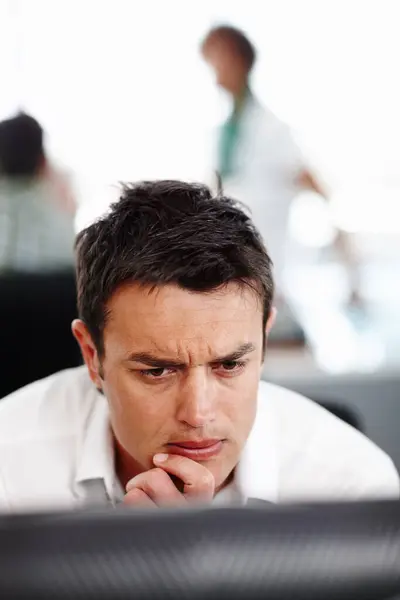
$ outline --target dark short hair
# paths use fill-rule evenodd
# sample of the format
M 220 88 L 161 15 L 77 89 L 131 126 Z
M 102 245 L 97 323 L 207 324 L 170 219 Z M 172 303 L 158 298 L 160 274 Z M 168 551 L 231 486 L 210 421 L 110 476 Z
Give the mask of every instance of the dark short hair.
M 203 41 L 202 46 L 203 51 L 206 50 L 207 45 L 214 40 L 224 40 L 230 44 L 244 62 L 250 72 L 256 62 L 256 51 L 254 46 L 245 34 L 244 32 L 237 28 L 227 25 L 220 25 L 210 30 Z
M 35 175 L 42 163 L 44 155 L 43 142 L 43 130 L 39 123 L 32 117 L 23 113 L 21 113 L 14 117 L 0 122 L 0 175 L 4 175 L 10 177 L 30 177 Z
M 100 354 L 104 352 L 103 333 L 107 318 L 107 303 L 118 288 L 126 283 L 137 283 L 153 286 L 175 284 L 187 290 L 206 293 L 232 282 L 251 287 L 263 301 L 264 325 L 270 313 L 273 295 L 272 264 L 259 233 L 248 216 L 233 199 L 222 196 L 213 196 L 210 190 L 204 185 L 174 181 L 154 181 L 124 185 L 119 201 L 112 205 L 110 211 L 79 234 L 76 241 L 77 259 L 77 287 L 79 316 L 85 323 Z

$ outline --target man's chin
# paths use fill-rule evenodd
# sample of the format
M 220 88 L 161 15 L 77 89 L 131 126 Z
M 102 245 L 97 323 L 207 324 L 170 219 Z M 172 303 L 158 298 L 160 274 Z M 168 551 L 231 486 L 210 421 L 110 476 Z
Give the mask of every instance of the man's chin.
M 219 458 L 213 460 L 201 462 L 211 472 L 214 477 L 215 484 L 215 488 L 216 492 L 221 490 L 233 480 L 234 473 L 236 466 L 236 462 L 227 461 L 226 457 L 220 456 Z

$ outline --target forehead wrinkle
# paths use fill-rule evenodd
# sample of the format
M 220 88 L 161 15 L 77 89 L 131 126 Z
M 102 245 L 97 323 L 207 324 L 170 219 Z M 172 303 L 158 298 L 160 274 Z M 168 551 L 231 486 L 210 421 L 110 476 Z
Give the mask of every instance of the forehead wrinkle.
M 190 307 L 186 307 L 181 305 L 178 301 L 174 306 L 163 307 L 157 310 L 157 314 L 161 315 L 161 316 L 165 314 L 169 315 L 172 308 L 178 308 L 180 314 L 195 314 L 208 313 L 211 311 L 214 313 L 230 314 L 234 314 L 238 312 L 243 312 L 243 310 L 249 311 L 253 309 L 250 306 L 244 307 L 241 305 L 226 307 L 228 306 L 220 306 L 218 302 L 218 306 Z M 136 313 L 143 314 L 148 314 L 153 315 L 155 306 L 147 309 L 135 310 Z
M 129 319 L 129 313 L 133 308 L 135 314 L 142 326 L 146 326 L 149 317 L 152 323 L 156 328 L 180 327 L 189 326 L 193 328 L 208 325 L 214 327 L 226 323 L 231 325 L 233 320 L 236 324 L 249 318 L 249 313 L 259 308 L 259 299 L 255 297 L 254 292 L 248 295 L 244 292 L 248 289 L 241 289 L 233 304 L 229 302 L 221 305 L 221 301 L 230 296 L 227 289 L 220 290 L 207 297 L 206 293 L 202 298 L 202 302 L 194 306 L 186 303 L 185 293 L 182 298 L 174 298 L 170 292 L 174 291 L 173 287 L 167 293 L 166 298 L 161 297 L 166 288 L 155 289 L 148 297 L 153 295 L 153 301 L 149 307 L 147 303 L 131 302 L 122 311 Z M 117 316 L 113 309 L 123 295 L 123 291 L 128 292 L 125 288 L 111 300 L 109 308 L 111 310 L 110 321 L 115 321 Z M 189 322 L 191 318 L 196 321 L 196 314 L 202 321 L 202 314 L 212 312 L 213 318 L 207 318 L 202 322 L 181 324 L 182 318 L 188 317 Z M 189 296 L 197 297 L 199 293 L 189 293 Z
M 174 339 L 178 338 L 183 341 L 189 341 L 197 339 L 204 339 L 209 337 L 210 333 L 217 333 L 221 325 L 225 326 L 220 330 L 220 335 L 225 335 L 228 327 L 232 327 L 232 321 L 228 321 L 220 323 L 212 321 L 200 324 L 194 327 L 185 325 L 176 325 L 172 324 L 159 326 L 157 330 L 165 332 L 172 329 L 176 334 L 171 334 L 170 339 Z M 246 323 L 244 320 L 236 320 L 235 323 L 236 326 Z M 204 329 L 209 326 L 209 331 L 205 333 Z M 149 337 L 145 331 L 142 337 Z M 189 330 L 186 334 L 185 330 Z M 153 337 L 152 333 L 150 337 Z M 154 337 L 158 334 L 156 333 Z
M 190 324 L 175 324 L 173 323 L 157 325 L 153 331 L 148 332 L 144 331 L 141 335 L 135 337 L 136 342 L 141 341 L 145 342 L 144 346 L 146 350 L 151 347 L 162 353 L 173 352 L 178 355 L 182 353 L 178 348 L 183 344 L 201 343 L 202 345 L 207 344 L 210 348 L 217 341 L 223 339 L 225 342 L 227 331 L 225 326 L 217 336 L 217 340 L 209 339 L 215 332 L 221 324 L 226 325 L 230 328 L 232 327 L 232 320 L 228 319 L 222 321 L 214 320 L 194 325 Z M 235 325 L 241 324 L 248 325 L 248 318 L 235 319 Z M 164 332 L 173 329 L 173 333 L 162 338 L 159 334 L 160 330 Z M 205 325 L 210 325 L 210 331 L 204 331 Z M 238 337 L 242 338 L 243 331 L 237 331 Z
M 221 310 L 221 314 L 214 314 L 209 316 L 200 322 L 196 321 L 192 323 L 190 317 L 194 310 L 187 310 L 183 309 L 178 311 L 174 320 L 179 320 L 181 325 L 183 326 L 182 317 L 189 316 L 189 323 L 192 328 L 205 323 L 231 323 L 233 319 L 236 323 L 238 320 L 245 321 L 249 319 L 249 313 L 241 309 L 238 308 L 234 310 Z M 167 327 L 171 324 L 164 321 L 164 313 L 169 320 L 171 313 L 172 312 L 168 311 L 158 315 L 156 319 L 154 319 L 154 313 L 150 311 L 147 313 L 141 313 L 143 317 L 148 314 L 152 317 L 152 322 L 156 321 L 159 322 L 161 327 Z M 204 312 L 210 312 L 209 310 Z
M 221 304 L 229 294 L 228 290 L 223 290 L 215 291 L 211 294 L 204 293 L 202 297 L 202 302 L 197 306 L 191 306 L 187 307 L 182 304 L 182 299 L 171 299 L 171 297 L 162 298 L 158 301 L 154 303 L 152 307 L 138 312 L 147 313 L 152 313 L 155 307 L 160 315 L 164 312 L 170 313 L 171 306 L 164 306 L 171 303 L 173 307 L 178 307 L 180 312 L 194 313 L 199 313 L 209 311 L 226 313 L 228 311 L 232 313 L 239 311 L 243 312 L 243 303 L 246 310 L 251 310 L 255 305 L 259 308 L 259 299 L 254 297 L 254 292 L 249 298 L 244 294 L 244 290 L 240 290 L 241 292 L 236 299 L 235 306 L 227 308 L 226 304 L 222 305 Z M 192 296 L 197 296 L 199 292 L 188 292 Z M 158 302 L 162 306 L 157 306 Z
M 239 343 L 234 345 L 230 344 L 229 347 L 216 347 L 200 337 L 194 337 L 184 338 L 181 340 L 168 340 L 161 344 L 156 340 L 149 340 L 151 345 L 146 347 L 146 351 L 151 353 L 150 348 L 154 352 L 159 353 L 160 360 L 166 360 L 170 359 L 179 362 L 188 366 L 201 366 L 233 353 L 241 344 Z M 191 342 L 195 342 L 195 346 L 190 347 Z

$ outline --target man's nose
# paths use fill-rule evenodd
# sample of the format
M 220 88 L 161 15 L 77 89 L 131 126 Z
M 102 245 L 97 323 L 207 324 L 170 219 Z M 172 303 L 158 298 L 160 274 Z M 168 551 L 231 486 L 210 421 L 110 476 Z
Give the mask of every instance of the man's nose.
M 178 420 L 194 428 L 199 428 L 204 426 L 215 420 L 216 411 L 215 383 L 210 373 L 208 373 L 206 367 L 194 367 L 189 369 L 182 382 L 182 386 L 179 393 L 178 404 L 178 411 L 177 416 Z

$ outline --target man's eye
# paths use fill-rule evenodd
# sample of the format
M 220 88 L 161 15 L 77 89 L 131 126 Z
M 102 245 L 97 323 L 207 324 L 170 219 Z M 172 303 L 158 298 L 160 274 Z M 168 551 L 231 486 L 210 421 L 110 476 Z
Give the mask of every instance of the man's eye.
M 142 375 L 149 378 L 156 379 L 164 377 L 172 373 L 174 369 L 167 368 L 163 368 L 159 367 L 161 368 L 155 368 L 143 370 L 140 371 L 141 375 Z
M 225 372 L 229 373 L 233 373 L 240 372 L 245 367 L 246 363 L 245 361 L 241 361 L 233 360 L 231 361 L 225 361 L 216 366 L 218 367 L 217 368 Z

